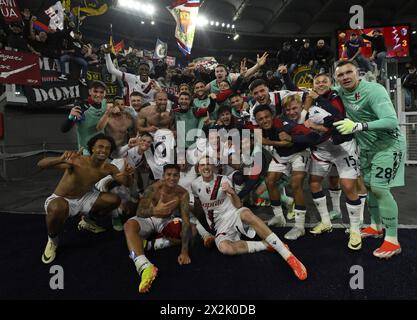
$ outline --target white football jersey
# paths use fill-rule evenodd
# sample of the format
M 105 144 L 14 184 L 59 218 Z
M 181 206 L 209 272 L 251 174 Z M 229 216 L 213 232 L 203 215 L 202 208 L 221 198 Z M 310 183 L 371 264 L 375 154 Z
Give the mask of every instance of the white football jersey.
M 217 226 L 223 221 L 229 217 L 234 215 L 237 208 L 233 204 L 229 195 L 221 188 L 221 184 L 227 181 L 232 187 L 232 182 L 225 176 L 215 174 L 213 180 L 209 182 L 205 182 L 201 176 L 194 180 L 191 187 L 194 197 L 197 197 L 200 201 L 204 210 L 208 224 L 212 229 L 217 230 Z
M 311 106 L 308 112 L 308 119 L 310 119 L 313 123 L 318 124 L 323 124 L 325 118 L 332 115 L 330 113 L 324 109 L 315 105 L 312 106 Z

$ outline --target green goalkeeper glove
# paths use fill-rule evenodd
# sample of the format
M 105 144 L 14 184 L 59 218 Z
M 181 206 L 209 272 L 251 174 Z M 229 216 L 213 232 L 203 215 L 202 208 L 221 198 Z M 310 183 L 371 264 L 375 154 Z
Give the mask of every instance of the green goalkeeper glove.
M 333 124 L 340 133 L 344 135 L 351 134 L 357 132 L 364 131 L 368 129 L 368 127 L 367 123 L 357 123 L 352 121 L 352 120 L 345 118 L 344 120 L 338 121 L 334 123 Z

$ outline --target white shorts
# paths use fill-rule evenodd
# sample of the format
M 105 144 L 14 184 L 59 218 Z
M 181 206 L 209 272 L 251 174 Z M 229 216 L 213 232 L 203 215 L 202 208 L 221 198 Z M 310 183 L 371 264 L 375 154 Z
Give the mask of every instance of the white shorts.
M 279 172 L 289 176 L 292 171 L 302 171 L 307 172 L 309 165 L 309 156 L 310 158 L 309 152 L 300 152 L 285 158 L 279 157 L 279 159 L 276 153 L 275 153 L 270 163 L 268 168 L 268 172 Z
M 225 215 L 225 219 L 219 222 L 216 222 L 216 236 L 215 241 L 217 248 L 219 248 L 219 244 L 223 241 L 227 240 L 232 241 L 236 241 L 240 240 L 241 233 L 249 238 L 253 238 L 256 234 L 255 230 L 247 224 L 243 223 L 240 217 L 240 213 L 245 210 L 249 208 L 243 207 L 238 209 L 231 214 Z
M 268 168 L 268 172 L 279 172 L 289 176 L 291 169 L 291 163 L 289 162 L 282 163 L 278 162 L 273 158 L 270 163 Z
M 311 152 L 311 163 L 309 171 L 311 175 L 320 176 L 324 177 L 328 175 L 333 164 L 336 166 L 340 178 L 345 179 L 357 179 L 359 175 L 359 167 L 358 169 L 359 158 L 357 152 L 356 144 L 354 140 L 343 143 L 339 145 L 333 145 L 331 141 L 327 141 L 317 147 L 319 148 Z
M 46 214 L 48 214 L 47 207 L 51 201 L 58 198 L 62 198 L 66 200 L 68 204 L 69 210 L 69 216 L 74 216 L 80 213 L 88 213 L 91 209 L 99 196 L 100 192 L 96 191 L 91 191 L 86 193 L 83 197 L 76 199 L 71 199 L 63 197 L 53 194 L 47 198 L 45 202 L 44 207 Z
M 309 167 L 310 157 L 310 151 L 303 151 L 305 152 L 298 153 L 295 157 L 291 158 L 290 162 L 291 164 L 291 171 L 298 171 L 307 172 Z
M 144 218 L 136 216 L 133 217 L 128 220 L 134 220 L 139 223 L 140 227 L 139 235 L 144 239 L 148 239 L 149 238 L 154 234 L 162 233 L 162 232 L 167 225 L 172 221 L 176 219 L 176 220 L 181 221 L 181 220 L 182 219 L 169 217 L 170 218 L 158 218 L 154 217 Z

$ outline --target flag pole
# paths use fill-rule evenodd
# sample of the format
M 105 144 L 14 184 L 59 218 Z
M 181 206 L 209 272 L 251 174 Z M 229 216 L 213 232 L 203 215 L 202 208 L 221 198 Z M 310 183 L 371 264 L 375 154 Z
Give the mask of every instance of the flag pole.
M 114 53 L 113 37 L 113 32 L 112 23 L 110 23 L 110 31 L 109 44 L 112 51 Z

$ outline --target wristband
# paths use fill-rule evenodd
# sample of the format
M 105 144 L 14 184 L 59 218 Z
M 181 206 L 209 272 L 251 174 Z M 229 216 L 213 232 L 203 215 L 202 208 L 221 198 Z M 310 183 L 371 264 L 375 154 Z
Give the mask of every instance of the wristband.
M 68 116 L 68 119 L 71 121 L 73 121 L 77 119 L 76 116 L 75 116 L 71 114 Z
M 362 131 L 368 131 L 368 123 L 364 122 L 366 123 L 362 123 Z

